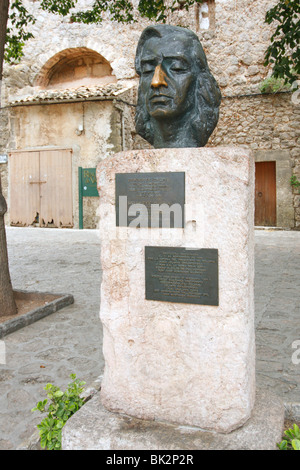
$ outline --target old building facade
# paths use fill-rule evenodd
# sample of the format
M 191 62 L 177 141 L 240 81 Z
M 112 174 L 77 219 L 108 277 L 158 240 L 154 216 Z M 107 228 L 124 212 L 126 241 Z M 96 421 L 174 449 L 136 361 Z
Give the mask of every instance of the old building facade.
M 39 9 L 39 2 L 24 0 L 26 6 L 38 20 L 32 28 L 34 36 L 25 46 L 25 55 L 17 65 L 5 65 L 2 92 L 2 107 L 0 121 L 0 168 L 5 195 L 8 201 L 7 224 L 58 227 L 81 227 L 81 210 L 84 228 L 94 228 L 97 224 L 97 198 L 90 196 L 81 198 L 78 175 L 80 168 L 93 169 L 111 153 L 134 148 L 144 148 L 150 146 L 134 132 L 134 109 L 138 79 L 134 69 L 135 50 L 141 32 L 150 23 L 144 19 L 130 25 L 121 25 L 106 19 L 99 25 L 75 24 Z M 188 27 L 197 33 L 206 53 L 209 65 L 221 89 L 222 99 L 219 123 L 207 145 L 214 146 L 243 145 L 251 147 L 256 163 L 256 225 L 267 225 L 293 229 L 300 227 L 300 197 L 298 188 L 290 183 L 292 175 L 300 181 L 300 107 L 297 92 L 285 92 L 274 94 L 261 94 L 260 85 L 270 72 L 264 65 L 264 56 L 273 29 L 264 23 L 265 13 L 277 0 L 210 0 L 191 8 L 188 12 L 180 9 L 167 19 L 170 24 Z M 91 0 L 79 0 L 80 7 L 89 7 Z

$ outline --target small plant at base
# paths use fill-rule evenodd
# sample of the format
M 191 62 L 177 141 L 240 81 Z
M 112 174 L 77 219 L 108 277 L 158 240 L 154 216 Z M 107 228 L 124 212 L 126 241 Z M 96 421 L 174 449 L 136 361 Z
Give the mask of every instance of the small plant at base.
M 295 424 L 294 423 L 293 427 L 285 431 L 284 433 L 287 438 L 281 441 L 281 443 L 277 444 L 278 448 L 281 450 L 300 450 L 300 432 L 299 427 Z
M 37 427 L 39 430 L 41 441 L 41 447 L 50 450 L 61 450 L 61 444 L 62 428 L 70 417 L 77 411 L 78 411 L 85 402 L 85 399 L 81 396 L 84 390 L 85 382 L 82 382 L 77 379 L 75 374 L 71 374 L 70 377 L 72 381 L 68 386 L 65 392 L 62 391 L 57 387 L 51 384 L 47 384 L 44 388 L 47 392 L 47 399 L 40 401 L 32 411 L 38 411 L 42 413 L 47 413 L 47 417 L 45 417 Z

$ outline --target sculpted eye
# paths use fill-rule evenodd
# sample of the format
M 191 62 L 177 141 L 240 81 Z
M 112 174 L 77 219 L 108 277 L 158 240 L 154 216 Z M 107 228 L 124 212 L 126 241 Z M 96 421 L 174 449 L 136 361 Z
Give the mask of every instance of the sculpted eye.
M 185 60 L 178 58 L 169 57 L 165 59 L 167 67 L 168 67 L 170 71 L 177 74 L 178 73 L 185 73 L 189 71 L 190 69 L 189 65 Z
M 177 66 L 175 65 L 171 67 L 171 71 L 179 73 L 184 72 L 188 71 L 187 70 L 186 68 L 182 66 Z
M 154 73 L 155 67 L 149 64 L 150 65 L 144 65 L 142 68 L 142 74 L 145 75 L 149 74 Z

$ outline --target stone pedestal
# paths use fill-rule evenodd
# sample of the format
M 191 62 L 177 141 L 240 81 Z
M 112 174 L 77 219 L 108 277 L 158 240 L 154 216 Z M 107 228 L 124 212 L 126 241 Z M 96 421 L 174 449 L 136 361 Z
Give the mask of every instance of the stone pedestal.
M 255 403 L 255 356 L 253 291 L 254 273 L 254 162 L 250 152 L 244 148 L 219 148 L 209 148 L 141 150 L 119 153 L 101 163 L 97 168 L 98 185 L 100 193 L 100 212 L 101 258 L 103 274 L 101 290 L 101 320 L 103 324 L 103 346 L 105 369 L 101 392 L 102 403 L 107 410 L 145 420 L 165 422 L 178 425 L 195 426 L 202 429 L 223 433 L 228 433 L 241 426 L 250 418 Z M 204 305 L 152 300 L 145 300 L 145 246 L 166 247 L 183 247 L 189 249 L 218 249 L 218 283 L 219 305 Z M 115 173 L 185 172 L 185 228 L 148 228 L 116 227 L 115 186 Z
M 268 390 L 257 390 L 255 404 L 250 419 L 241 427 L 229 433 L 224 434 L 202 430 L 198 428 L 138 419 L 124 415 L 107 411 L 102 404 L 100 394 L 96 395 L 75 414 L 68 421 L 62 431 L 62 450 L 80 450 L 135 451 L 163 451 L 162 456 L 167 451 L 187 451 L 195 457 L 196 453 L 191 451 L 204 450 L 276 450 L 276 444 L 281 442 L 284 423 L 284 407 L 282 401 Z M 147 456 L 143 453 L 142 460 Z

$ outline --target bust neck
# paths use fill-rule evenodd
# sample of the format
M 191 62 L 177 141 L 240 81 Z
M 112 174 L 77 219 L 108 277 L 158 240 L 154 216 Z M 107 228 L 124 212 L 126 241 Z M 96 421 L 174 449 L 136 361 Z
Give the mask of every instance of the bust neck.
M 197 147 L 199 146 L 193 134 L 192 130 L 190 116 L 184 115 L 172 120 L 160 119 L 162 120 L 151 119 L 152 126 L 154 139 L 153 144 L 154 148 L 176 148 Z

